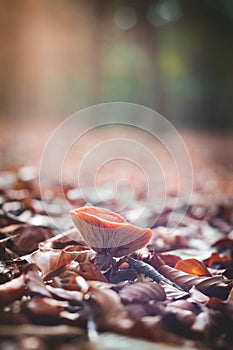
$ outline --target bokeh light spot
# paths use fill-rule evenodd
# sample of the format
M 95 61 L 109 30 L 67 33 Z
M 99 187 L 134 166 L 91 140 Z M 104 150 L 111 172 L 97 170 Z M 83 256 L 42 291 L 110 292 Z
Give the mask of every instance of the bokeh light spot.
M 148 22 L 157 27 L 161 26 L 170 22 L 178 20 L 182 15 L 182 9 L 181 4 L 179 0 L 162 0 L 158 2 L 151 5 L 148 12 L 147 16 Z
M 118 8 L 114 16 L 114 22 L 116 25 L 118 27 L 123 30 L 127 30 L 135 26 L 137 22 L 137 18 L 136 13 L 134 8 L 126 6 L 122 6 Z

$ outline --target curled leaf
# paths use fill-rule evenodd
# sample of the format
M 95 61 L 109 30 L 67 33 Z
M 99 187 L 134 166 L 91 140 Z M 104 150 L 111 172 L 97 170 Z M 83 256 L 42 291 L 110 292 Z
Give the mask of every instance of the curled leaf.
M 29 264 L 24 268 L 23 272 L 25 276 L 25 283 L 27 291 L 27 295 L 32 295 L 30 296 L 38 295 L 46 297 L 51 297 L 51 295 L 46 288 L 44 282 L 39 274 L 38 268 L 33 264 Z
M 71 246 L 67 246 L 64 250 L 70 254 L 72 258 L 72 260 L 74 260 L 78 262 L 89 262 L 94 258 L 96 254 L 93 250 L 87 247 L 72 245 Z
M 159 284 L 164 290 L 166 294 L 166 299 L 169 300 L 177 300 L 185 298 L 187 298 L 189 295 L 190 294 L 182 290 L 179 290 L 173 286 L 162 281 Z
M 180 270 L 184 272 L 198 276 L 211 276 L 211 275 L 208 270 L 203 263 L 196 259 L 191 258 L 189 259 L 180 260 L 175 264 L 174 268 Z
M 159 272 L 171 281 L 175 283 L 182 288 L 187 291 L 191 289 L 193 285 L 200 291 L 204 294 L 211 297 L 213 296 L 222 299 L 226 299 L 230 291 L 231 287 L 227 285 L 224 281 L 223 277 L 219 276 L 213 277 L 206 277 L 202 276 L 200 277 L 192 275 L 176 269 L 170 267 L 166 265 L 160 265 Z
M 69 253 L 67 252 L 53 249 L 49 249 L 43 250 L 44 249 L 39 249 L 30 255 L 29 261 L 32 263 L 36 264 L 37 266 L 41 271 L 43 275 L 45 275 L 57 269 L 70 263 L 71 261 L 71 257 Z
M 84 301 L 88 307 L 90 315 L 96 323 L 99 328 L 106 330 L 111 330 L 116 327 L 123 328 L 123 324 L 127 316 L 126 311 L 121 302 L 119 295 L 114 291 L 110 289 L 104 289 L 96 288 L 91 286 L 88 293 L 84 299 Z

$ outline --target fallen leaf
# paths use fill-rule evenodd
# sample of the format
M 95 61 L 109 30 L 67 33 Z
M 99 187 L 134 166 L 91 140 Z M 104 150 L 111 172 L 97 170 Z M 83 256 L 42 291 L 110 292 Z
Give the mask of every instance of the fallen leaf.
M 202 277 L 192 275 L 176 269 L 170 267 L 166 265 L 162 265 L 159 269 L 159 272 L 171 281 L 175 283 L 182 288 L 187 291 L 191 289 L 193 285 L 204 294 L 211 297 L 217 297 L 221 299 L 226 299 L 230 291 L 231 287 L 227 285 L 224 281 L 223 277 L 219 276 L 220 277 L 208 277 L 200 276 Z
M 82 305 L 83 293 L 79 292 L 81 291 L 73 290 L 67 290 L 63 288 L 55 287 L 49 285 L 48 284 L 47 289 L 55 298 L 56 299 L 61 300 L 68 301 L 74 305 Z
M 29 317 L 30 321 L 34 324 L 52 325 L 61 323 L 60 322 L 60 313 L 64 310 L 64 306 L 65 306 L 64 302 L 58 301 L 54 299 L 46 298 L 35 298 L 33 299 L 25 302 L 22 309 L 25 314 Z
M 230 255 L 223 255 L 216 252 L 214 252 L 207 261 L 208 265 L 208 267 L 212 267 L 213 265 L 217 264 L 224 268 L 225 267 L 231 263 L 231 259 L 232 260 Z
M 166 253 L 160 253 L 159 255 L 163 260 L 165 264 L 170 266 L 173 267 L 178 263 L 181 259 L 180 257 L 174 254 Z
M 26 266 L 25 266 L 23 270 L 23 271 L 25 278 L 25 283 L 27 290 L 27 295 L 32 295 L 30 296 L 38 295 L 46 297 L 51 297 L 51 295 L 46 288 L 46 287 L 43 280 L 39 274 L 39 271 L 35 264 L 30 264 Z
M 52 230 L 48 228 L 45 228 L 37 226 L 30 225 L 24 224 L 26 225 L 19 225 L 21 226 L 17 228 L 11 233 L 18 235 L 14 238 L 13 239 L 13 243 L 12 250 L 21 255 L 27 254 L 32 252 L 39 248 L 38 247 L 38 246 L 40 242 L 45 240 L 53 236 Z
M 68 246 L 63 250 L 70 253 L 72 260 L 74 260 L 78 262 L 89 262 L 94 258 L 96 254 L 93 250 L 88 248 L 89 247 L 74 245 L 70 245 L 72 246 Z
M 69 253 L 62 250 L 48 249 L 42 250 L 44 249 L 39 249 L 30 255 L 28 260 L 32 263 L 36 264 L 41 271 L 44 276 L 49 273 L 50 273 L 55 270 L 70 263 L 71 261 L 71 257 Z
M 191 327 L 194 321 L 196 316 L 195 313 L 195 308 L 193 304 L 187 300 L 180 299 L 167 304 L 164 313 L 170 314 L 171 313 L 175 315 L 179 321 L 183 323 L 186 327 Z
M 194 286 L 189 290 L 190 297 L 189 300 L 196 303 L 203 305 L 207 303 L 209 301 L 209 297 L 205 295 L 205 294 L 201 292 Z
M 177 300 L 189 297 L 189 293 L 181 290 L 179 290 L 173 286 L 162 281 L 160 281 L 159 285 L 163 288 L 166 294 L 166 299 L 169 300 Z
M 100 270 L 98 266 L 88 262 L 84 262 L 79 264 L 78 273 L 80 275 L 86 279 L 87 280 L 94 280 L 103 282 L 107 282 L 106 278 L 104 276 Z
M 191 259 L 180 260 L 175 264 L 174 268 L 180 270 L 184 272 L 198 276 L 211 276 L 210 272 L 208 270 L 203 263 L 196 259 L 190 258 Z
M 1 285 L 0 286 L 0 306 L 3 307 L 9 304 L 14 301 L 19 299 L 23 296 L 25 289 L 25 279 L 24 275 L 22 275 L 9 281 Z
M 142 303 L 148 303 L 151 301 L 160 301 L 165 300 L 166 296 L 166 295 L 162 287 L 156 283 L 152 282 L 139 282 L 137 283 L 129 284 L 125 286 L 120 290 L 119 294 L 123 303 L 126 304 L 135 302 Z
M 101 289 L 90 286 L 89 292 L 84 299 L 84 301 L 89 309 L 89 317 L 91 316 L 95 321 L 98 327 L 103 330 L 113 330 L 116 326 L 118 327 L 122 324 L 127 317 L 127 313 L 124 307 L 121 302 L 120 297 L 116 292 L 111 289 Z

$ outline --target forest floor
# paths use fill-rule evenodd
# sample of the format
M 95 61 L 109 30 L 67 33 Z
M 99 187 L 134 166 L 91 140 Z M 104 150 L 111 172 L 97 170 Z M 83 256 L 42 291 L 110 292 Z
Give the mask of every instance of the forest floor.
M 68 350 L 77 349 L 127 349 L 131 347 L 169 349 L 175 348 L 194 349 L 231 349 L 233 341 L 233 171 L 233 139 L 231 133 L 219 134 L 179 129 L 191 157 L 192 173 L 184 164 L 184 192 L 179 193 L 180 180 L 174 167 L 170 165 L 163 150 L 154 139 L 128 129 L 97 130 L 79 142 L 73 152 L 68 152 L 62 165 L 63 174 L 62 185 L 57 182 L 57 173 L 52 171 L 56 156 L 51 161 L 46 182 L 39 182 L 40 165 L 43 149 L 56 126 L 56 122 L 1 122 L 0 157 L 0 326 L 0 349 L 57 349 Z M 128 220 L 130 229 L 125 235 L 126 256 L 116 254 L 116 247 L 109 246 L 98 249 L 73 227 L 67 211 L 83 206 L 103 207 L 121 215 L 124 219 L 112 214 L 115 227 L 121 226 L 119 220 Z M 114 148 L 109 149 L 112 162 L 105 163 L 103 158 L 99 163 L 89 162 L 83 173 L 82 183 L 85 188 L 77 188 L 77 171 L 91 148 L 94 153 L 94 160 L 99 158 L 95 146 L 105 142 L 110 142 L 119 138 L 138 143 L 146 147 L 138 156 L 139 168 L 132 162 L 118 159 Z M 162 192 L 160 186 L 161 177 L 151 176 L 151 166 L 147 162 L 148 149 L 158 157 L 165 173 L 166 185 Z M 152 237 L 143 248 L 136 239 L 133 249 L 129 242 L 134 241 L 133 224 L 140 227 L 150 227 Z M 100 225 L 105 224 L 105 215 L 96 209 L 95 215 Z M 147 203 L 149 191 L 155 196 Z M 194 176 L 191 189 L 190 184 L 190 174 Z M 114 244 L 109 237 L 107 244 Z M 186 196 L 186 191 L 190 191 L 190 198 Z

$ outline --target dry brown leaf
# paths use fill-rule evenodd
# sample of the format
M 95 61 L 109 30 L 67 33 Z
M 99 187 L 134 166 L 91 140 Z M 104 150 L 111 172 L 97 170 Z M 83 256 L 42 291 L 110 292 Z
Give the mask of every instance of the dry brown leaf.
M 103 282 L 107 282 L 106 278 L 104 276 L 100 270 L 98 266 L 91 263 L 85 262 L 79 264 L 78 273 L 80 275 L 86 279 L 87 280 L 94 280 Z
M 107 330 L 112 330 L 116 327 L 120 328 L 126 320 L 127 323 L 127 313 L 126 310 L 122 304 L 119 295 L 114 291 L 110 289 L 102 289 L 96 288 L 91 286 L 89 290 L 87 298 L 85 300 L 94 319 L 100 329 Z M 128 321 L 130 324 L 130 319 Z
M 212 267 L 215 264 L 229 264 L 231 261 L 232 260 L 230 255 L 223 255 L 216 252 L 212 253 L 212 254 L 208 260 L 208 267 Z
M 68 264 L 71 262 L 71 257 L 69 253 L 62 250 L 48 249 L 42 250 L 44 249 L 39 249 L 30 255 L 29 260 L 32 263 L 36 264 L 37 266 L 41 271 L 44 276 L 59 268 Z
M 3 307 L 9 304 L 15 300 L 20 299 L 23 295 L 25 291 L 25 279 L 24 275 L 22 275 L 12 280 L 1 285 L 0 286 L 0 306 Z
M 121 298 L 122 302 L 126 304 L 135 302 L 142 303 L 148 303 L 151 301 L 155 302 L 156 301 L 160 301 L 165 300 L 166 296 L 166 295 L 162 287 L 156 283 L 152 282 L 137 282 L 139 283 L 129 284 L 125 286 L 120 290 L 119 294 Z
M 27 290 L 27 295 L 33 296 L 35 295 L 39 295 L 45 297 L 51 297 L 51 295 L 46 288 L 46 287 L 42 278 L 39 273 L 38 269 L 35 264 L 30 264 L 26 266 L 25 267 L 23 271 L 23 272 L 25 276 L 25 283 Z
M 180 260 L 175 264 L 174 268 L 180 270 L 184 272 L 198 276 L 211 276 L 211 274 L 203 263 L 196 259 L 190 258 L 191 259 Z
M 70 253 L 72 260 L 74 260 L 78 262 L 89 262 L 94 258 L 96 254 L 93 250 L 88 248 L 88 247 L 83 246 L 71 245 L 72 246 L 68 246 L 63 250 Z
M 54 299 L 46 298 L 35 298 L 33 299 L 25 302 L 23 306 L 23 310 L 25 314 L 29 317 L 30 321 L 35 324 L 44 324 L 51 325 L 58 324 L 60 320 L 60 314 L 64 309 L 64 302 L 61 302 Z
M 170 267 L 166 265 L 162 265 L 159 269 L 159 272 L 165 276 L 168 279 L 175 283 L 179 286 L 185 290 L 189 291 L 193 285 L 204 294 L 211 297 L 217 297 L 221 299 L 226 299 L 230 291 L 231 287 L 227 285 L 224 281 L 223 277 L 219 276 L 220 277 L 200 277 L 189 274 Z

